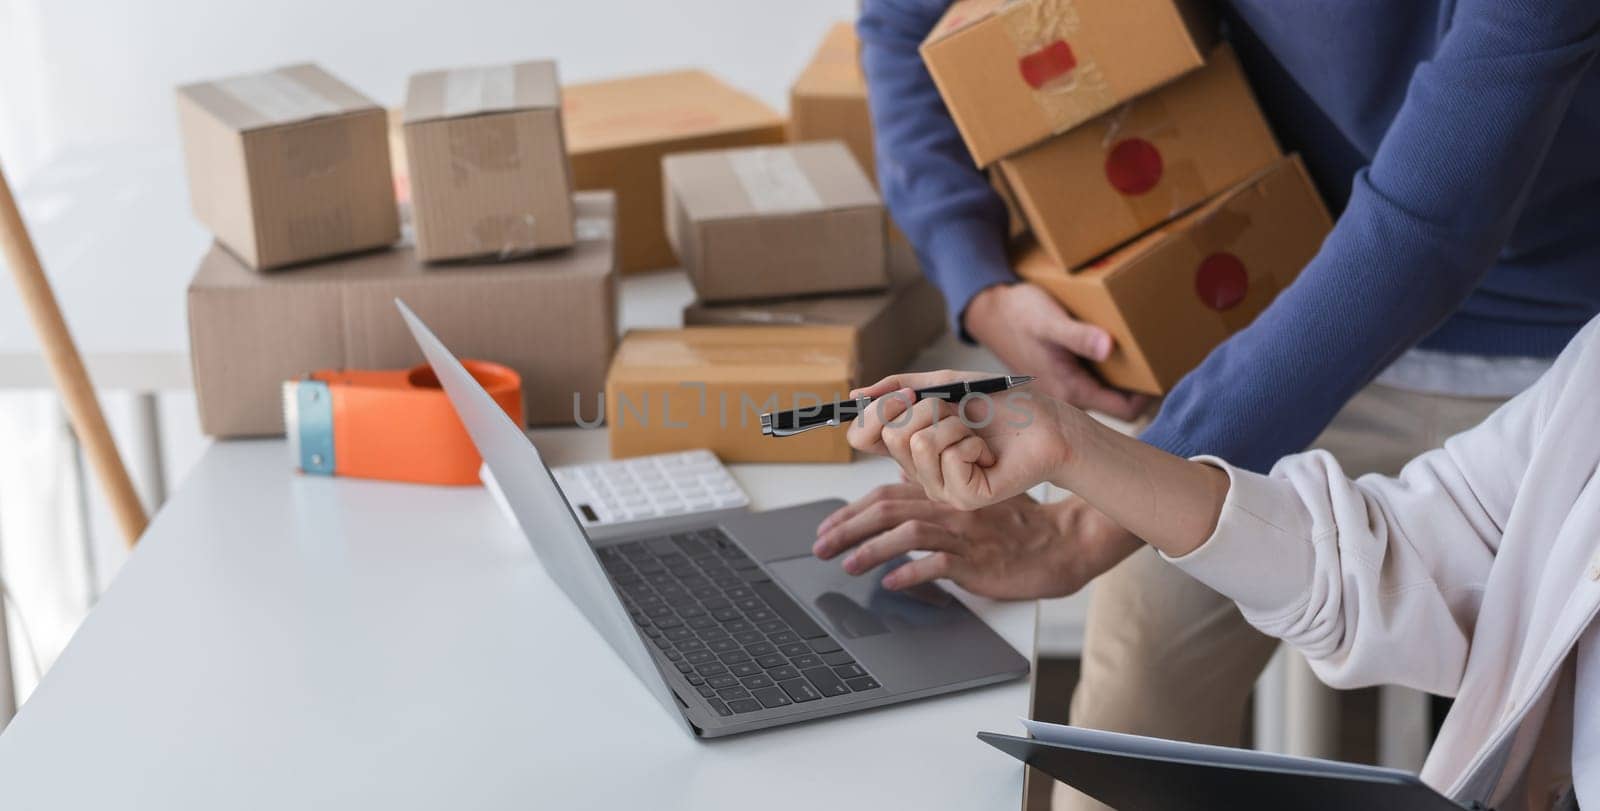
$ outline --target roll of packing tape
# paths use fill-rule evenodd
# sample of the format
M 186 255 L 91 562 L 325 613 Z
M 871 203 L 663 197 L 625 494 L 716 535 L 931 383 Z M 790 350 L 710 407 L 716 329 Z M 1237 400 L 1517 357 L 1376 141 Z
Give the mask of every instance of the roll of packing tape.
M 320 370 L 283 385 L 285 421 L 293 463 L 302 473 L 442 485 L 476 485 L 482 459 L 429 365 L 405 370 Z M 521 425 L 523 407 L 520 375 L 507 367 L 483 361 L 465 360 L 462 364 L 509 417 Z

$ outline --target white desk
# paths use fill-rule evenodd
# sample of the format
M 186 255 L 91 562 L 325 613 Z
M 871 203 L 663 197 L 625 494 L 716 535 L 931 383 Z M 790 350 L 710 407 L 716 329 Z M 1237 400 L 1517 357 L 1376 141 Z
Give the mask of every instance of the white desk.
M 542 572 L 530 550 L 481 491 L 292 477 L 282 441 L 215 443 L 161 512 L 130 561 L 19 715 L 0 737 L 0 779 L 6 807 L 182 809 L 741 808 L 756 800 L 775 808 L 1016 808 L 1020 799 L 1021 767 L 973 738 L 978 729 L 1011 730 L 1028 709 L 1028 686 L 1022 682 L 714 742 L 690 741 L 665 715 Z M 853 498 L 897 476 L 886 459 L 843 465 L 741 465 L 734 471 L 760 509 L 828 497 Z M 686 294 L 681 275 L 665 274 L 626 282 L 624 324 L 671 323 Z M 604 433 L 563 429 L 535 432 L 551 464 L 604 457 Z M 968 601 L 1024 654 L 1033 648 L 1034 605 Z M 992 361 L 946 337 L 919 365 L 992 366 Z

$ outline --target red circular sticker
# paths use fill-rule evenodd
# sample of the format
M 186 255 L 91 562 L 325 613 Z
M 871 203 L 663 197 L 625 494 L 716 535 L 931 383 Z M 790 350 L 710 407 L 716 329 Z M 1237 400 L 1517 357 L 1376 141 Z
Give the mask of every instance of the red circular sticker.
M 1219 311 L 1230 309 L 1240 303 L 1246 296 L 1248 289 L 1248 276 L 1243 262 L 1232 253 L 1219 252 L 1207 256 L 1198 266 L 1195 277 L 1196 293 L 1205 305 Z
M 1163 172 L 1163 161 L 1160 151 L 1151 143 L 1141 138 L 1134 137 L 1121 140 L 1110 150 L 1105 162 L 1105 171 L 1108 183 L 1124 195 L 1140 195 L 1153 189 L 1160 182 Z

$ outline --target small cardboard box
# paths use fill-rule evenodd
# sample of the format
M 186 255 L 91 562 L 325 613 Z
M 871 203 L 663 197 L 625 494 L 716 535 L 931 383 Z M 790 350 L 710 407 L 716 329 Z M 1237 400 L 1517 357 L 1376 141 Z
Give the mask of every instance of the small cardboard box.
M 785 138 L 785 119 L 766 104 L 702 71 L 686 70 L 566 86 L 563 99 L 563 120 L 576 189 L 612 189 L 617 193 L 619 267 L 623 273 L 674 267 L 676 263 L 662 220 L 661 158 L 675 152 L 782 143 Z
M 1281 154 L 1230 46 L 1222 45 L 1213 50 L 1205 67 L 1040 145 L 1000 160 L 997 164 L 1035 237 L 1057 263 L 1073 269 L 1226 189 L 1274 162 Z
M 981 167 L 1067 130 L 1201 66 L 1214 36 L 1214 21 L 1192 0 L 957 0 L 921 45 L 922 57 L 977 165 Z
M 561 124 L 560 89 L 554 62 L 536 62 L 420 73 L 410 77 L 404 111 L 405 148 L 418 256 L 427 261 L 488 257 L 507 258 L 543 250 L 569 247 L 575 242 L 572 185 Z
M 688 153 L 668 156 L 663 161 L 665 215 L 669 239 L 701 301 L 712 302 L 770 299 L 806 294 L 879 290 L 887 286 L 885 220 L 883 207 L 869 180 L 841 141 Z
M 1021 254 L 1015 265 L 1019 276 L 1050 291 L 1075 317 L 1108 330 L 1117 342 L 1113 354 L 1096 368 L 1108 384 L 1153 395 L 1167 392 L 1222 341 L 1250 323 L 1317 253 L 1332 223 L 1298 156 L 1284 159 L 1183 216 L 1134 241 L 1077 272 L 1069 272 L 1035 246 Z
M 180 133 L 184 149 L 192 211 L 219 241 L 254 269 L 262 270 L 388 245 L 400 237 L 383 108 L 315 65 L 301 64 L 266 72 L 180 86 L 176 91 Z
M 840 21 L 830 27 L 812 58 L 792 85 L 790 91 L 790 137 L 794 142 L 839 140 L 845 143 L 870 179 L 876 180 L 873 130 L 867 98 L 867 87 L 859 62 L 859 45 L 853 24 Z
M 818 430 L 780 439 L 760 434 L 760 413 L 817 406 L 846 398 L 856 377 L 853 353 L 854 330 L 823 326 L 786 327 L 704 327 L 631 331 L 623 338 L 606 380 L 606 415 L 612 457 L 619 458 L 708 447 L 726 462 L 848 462 L 852 455 L 843 430 Z
M 938 289 L 921 274 L 910 247 L 900 243 L 890 243 L 890 271 L 895 283 L 886 293 L 800 298 L 773 302 L 717 305 L 693 302 L 682 311 L 685 326 L 759 326 L 830 325 L 851 328 L 863 385 L 896 373 L 906 371 L 919 353 L 946 331 L 944 301 Z
M 191 356 L 202 431 L 220 437 L 282 434 L 280 383 L 322 368 L 395 369 L 422 363 L 422 356 L 393 303 L 402 297 L 459 357 L 488 360 L 510 366 L 523 377 L 525 417 L 528 424 L 569 425 L 574 421 L 575 395 L 592 404 L 604 385 L 606 367 L 616 343 L 616 283 L 612 242 L 599 237 L 581 240 L 570 250 L 499 264 L 430 270 L 409 246 L 351 257 L 283 274 L 253 274 L 228 253 L 215 247 L 203 258 L 188 291 Z M 582 232 L 604 235 L 615 205 L 610 193 L 584 193 L 575 198 Z

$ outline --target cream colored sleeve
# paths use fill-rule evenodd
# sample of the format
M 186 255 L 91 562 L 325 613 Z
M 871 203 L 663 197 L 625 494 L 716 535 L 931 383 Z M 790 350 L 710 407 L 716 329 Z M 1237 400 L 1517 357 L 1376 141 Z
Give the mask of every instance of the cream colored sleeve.
M 1216 458 L 1198 458 L 1228 472 L 1230 488 L 1214 534 L 1192 553 L 1167 560 L 1236 602 L 1251 625 L 1302 650 L 1322 680 L 1340 688 L 1391 682 L 1450 696 L 1459 687 L 1482 595 L 1514 503 L 1523 495 L 1524 478 L 1551 408 L 1586 400 L 1584 386 L 1600 389 L 1600 353 L 1590 349 L 1596 330 L 1591 324 L 1536 385 L 1495 412 L 1482 424 L 1447 440 L 1444 447 L 1415 458 L 1395 478 L 1372 475 L 1350 480 L 1330 454 L 1318 450 L 1286 457 L 1266 477 L 1235 468 Z

